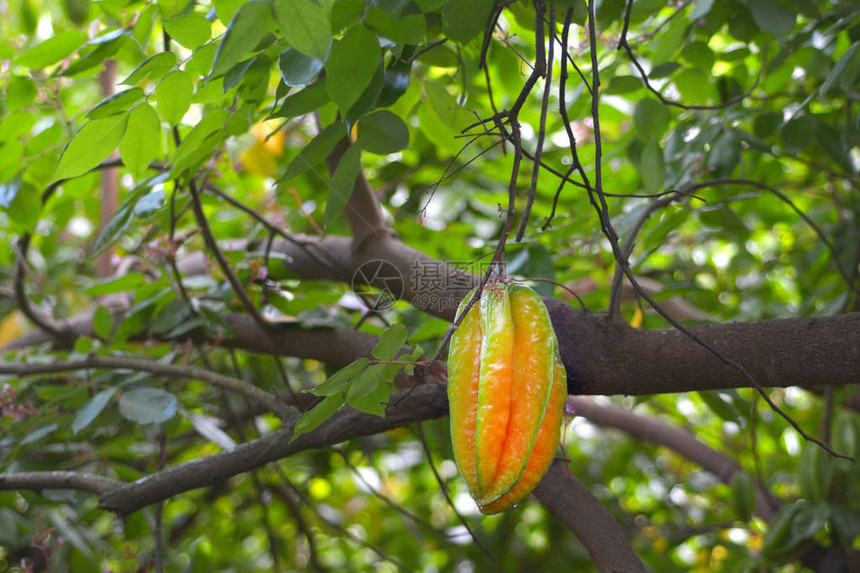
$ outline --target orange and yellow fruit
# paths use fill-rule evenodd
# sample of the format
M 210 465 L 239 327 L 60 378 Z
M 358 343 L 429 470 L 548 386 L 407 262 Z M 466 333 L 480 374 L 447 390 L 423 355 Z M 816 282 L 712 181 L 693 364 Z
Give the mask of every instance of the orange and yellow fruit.
M 538 295 L 527 287 L 504 281 L 495 281 L 487 286 L 464 318 L 450 341 L 448 391 L 451 433 L 456 463 L 481 511 L 486 514 L 497 513 L 521 501 L 531 492 L 549 468 L 559 440 L 566 394 L 566 373 L 559 356 L 557 340 L 545 305 Z M 471 294 L 464 299 L 458 312 L 458 318 L 471 298 Z

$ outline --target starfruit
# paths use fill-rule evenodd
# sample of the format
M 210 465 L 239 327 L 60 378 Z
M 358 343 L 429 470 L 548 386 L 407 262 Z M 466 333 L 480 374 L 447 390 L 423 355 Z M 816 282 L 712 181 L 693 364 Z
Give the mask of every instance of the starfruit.
M 451 339 L 448 367 L 448 392 L 451 434 L 455 460 L 473 498 L 482 512 L 488 514 L 501 512 L 528 496 L 549 468 L 559 440 L 566 394 L 566 373 L 559 356 L 557 340 L 545 305 L 538 295 L 528 287 L 497 280 L 483 290 L 479 300 L 465 316 Z M 461 316 L 474 291 L 461 302 L 457 316 Z

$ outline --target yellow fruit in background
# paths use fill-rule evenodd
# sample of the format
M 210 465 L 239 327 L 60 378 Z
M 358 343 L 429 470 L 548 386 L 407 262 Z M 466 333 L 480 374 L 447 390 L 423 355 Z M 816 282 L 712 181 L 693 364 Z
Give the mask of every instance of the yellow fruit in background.
M 255 175 L 266 177 L 272 177 L 276 174 L 278 167 L 278 159 L 284 155 L 284 147 L 286 136 L 282 130 L 278 130 L 279 123 L 269 121 L 255 123 L 251 128 L 255 141 L 252 146 L 240 153 L 239 159 L 244 170 Z
M 0 348 L 19 337 L 25 332 L 25 321 L 20 312 L 16 310 L 8 314 L 0 323 Z

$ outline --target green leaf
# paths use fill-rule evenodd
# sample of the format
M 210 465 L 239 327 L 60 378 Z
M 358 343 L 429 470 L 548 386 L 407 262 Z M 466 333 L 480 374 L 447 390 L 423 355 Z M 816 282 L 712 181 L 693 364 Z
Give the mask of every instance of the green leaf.
M 107 308 L 99 304 L 94 313 L 92 323 L 94 332 L 96 336 L 104 340 L 109 340 L 114 327 L 113 315 Z
M 637 135 L 642 138 L 648 140 L 659 140 L 667 130 L 671 117 L 671 113 L 665 105 L 653 99 L 648 98 L 638 102 L 634 111 L 634 123 Z
M 206 115 L 200 121 L 185 137 L 173 155 L 176 163 L 171 173 L 172 178 L 179 177 L 185 170 L 193 168 L 208 158 L 212 152 L 229 134 L 224 128 L 232 115 L 225 109 L 217 109 Z
M 620 75 L 612 78 L 608 86 L 603 93 L 610 95 L 616 95 L 623 94 L 635 91 L 639 89 L 643 86 L 641 78 L 629 75 Z
M 75 352 L 79 354 L 84 355 L 88 354 L 93 351 L 94 343 L 92 338 L 86 337 L 81 336 L 76 339 L 73 347 Z
M 360 21 L 365 12 L 365 5 L 363 0 L 337 0 L 331 8 L 330 23 L 332 34 L 339 35 L 341 31 L 353 25 L 355 22 Z
M 827 504 L 816 504 L 814 505 L 801 507 L 795 516 L 791 526 L 791 536 L 788 545 L 795 546 L 812 537 L 825 526 L 829 515 L 829 510 Z
M 400 17 L 392 16 L 388 11 L 372 5 L 367 13 L 365 20 L 366 25 L 380 35 L 402 45 L 407 44 L 417 45 L 423 43 L 426 30 L 426 18 L 421 14 L 411 14 Z
M 326 87 L 326 82 L 324 77 L 313 84 L 287 97 L 279 108 L 269 117 L 274 118 L 292 118 L 307 114 L 321 107 L 330 101 Z
M 860 452 L 860 420 L 858 420 L 852 415 L 846 412 L 841 412 L 837 416 L 833 426 L 832 435 L 833 448 L 836 452 L 856 458 Z
M 752 14 L 755 22 L 761 29 L 766 31 L 779 39 L 784 38 L 794 27 L 796 22 L 797 14 L 796 10 L 788 6 L 777 0 L 745 0 L 745 4 Z
M 239 9 L 245 2 L 247 0 L 213 0 L 212 4 L 220 21 L 226 25 L 235 15 Z
M 22 184 L 16 179 L 17 183 L 13 183 L 1 190 L 0 202 L 8 215 L 8 226 L 14 232 L 32 232 L 39 220 L 42 209 L 42 204 L 40 193 L 29 183 Z
M 384 417 L 389 398 L 395 387 L 384 379 L 385 374 L 383 372 L 383 377 L 372 391 L 365 395 L 360 397 L 347 397 L 347 404 L 360 411 L 366 413 L 380 417 Z
M 25 76 L 13 76 L 6 86 L 5 95 L 5 103 L 9 111 L 16 111 L 33 103 L 37 97 L 38 89 L 34 81 Z
M 682 67 L 678 62 L 666 62 L 664 63 L 653 67 L 648 75 L 649 79 L 658 79 L 671 76 L 675 71 Z
M 86 36 L 80 31 L 76 29 L 70 29 L 59 33 L 41 43 L 26 50 L 14 58 L 15 65 L 41 70 L 55 64 L 71 55 L 86 41 Z
M 753 121 L 753 132 L 758 138 L 766 139 L 775 133 L 783 123 L 783 114 L 780 112 L 766 112 L 756 115 Z
M 689 21 L 682 18 L 675 18 L 669 24 L 665 31 L 660 34 L 653 49 L 652 58 L 652 63 L 655 67 L 668 61 L 674 61 L 674 55 L 683 43 L 690 25 Z
M 707 165 L 715 170 L 716 176 L 726 176 L 730 175 L 740 160 L 741 147 L 739 142 L 735 136 L 730 132 L 720 135 L 712 145 L 708 158 Z
M 351 400 L 358 400 L 368 395 L 374 391 L 382 380 L 382 374 L 386 364 L 378 363 L 373 363 L 358 374 L 349 386 L 347 393 L 347 402 L 351 404 Z
M 306 145 L 287 167 L 285 172 L 278 182 L 284 183 L 319 165 L 328 155 L 337 143 L 346 135 L 345 127 L 341 122 L 336 122 L 325 128 Z
M 67 67 L 61 74 L 65 76 L 73 76 L 88 71 L 114 55 L 122 48 L 126 41 L 133 33 L 133 28 L 127 27 L 110 31 L 88 42 L 86 46 L 96 46 L 96 48 L 85 56 L 80 58 Z
M 552 252 L 538 242 L 527 243 L 523 242 L 506 248 L 506 274 L 523 276 L 529 279 L 536 278 L 555 279 L 555 272 Z M 539 281 L 531 288 L 540 294 L 551 296 L 555 285 L 543 281 Z
M 303 87 L 309 84 L 323 68 L 323 64 L 320 60 L 306 55 L 293 48 L 288 48 L 279 56 L 279 68 L 284 82 L 287 86 L 294 87 Z
M 175 395 L 160 389 L 145 387 L 131 390 L 122 394 L 119 403 L 119 410 L 121 415 L 131 421 L 141 424 L 151 424 L 162 423 L 172 418 L 176 414 L 177 402 Z
M 493 7 L 493 3 L 486 0 L 458 0 L 449 2 L 443 6 L 441 11 L 442 19 L 442 32 L 450 39 L 461 44 L 465 44 L 483 32 L 486 28 L 490 13 Z
M 800 116 L 789 121 L 782 126 L 781 133 L 781 141 L 787 152 L 793 155 L 797 154 L 806 149 L 815 138 L 815 121 L 807 116 Z
M 106 279 L 95 283 L 89 287 L 83 289 L 82 293 L 86 295 L 94 297 L 121 292 L 131 291 L 148 282 L 146 278 L 141 272 L 131 272 L 126 274 Z
M 739 471 L 731 478 L 730 485 L 732 492 L 732 505 L 739 520 L 746 522 L 750 520 L 755 509 L 755 499 L 756 493 L 754 480 L 746 471 Z
M 149 168 L 150 164 L 160 156 L 162 151 L 162 138 L 161 123 L 155 110 L 147 103 L 143 103 L 131 111 L 128 118 L 128 126 L 124 137 L 119 146 L 120 157 L 135 179 L 139 179 L 145 171 Z
M 400 117 L 387 110 L 379 110 L 361 119 L 358 124 L 358 138 L 362 149 L 375 154 L 385 155 L 399 151 L 408 147 L 409 141 L 409 131 L 407 126 Z
M 694 21 L 704 17 L 710 12 L 714 3 L 714 0 L 695 0 L 693 7 L 689 15 L 689 19 Z
M 712 391 L 701 391 L 697 393 L 699 396 L 717 416 L 724 420 L 736 423 L 740 423 L 740 415 L 734 404 L 734 399 L 738 394 L 722 390 L 714 390 Z
M 157 81 L 164 77 L 167 73 L 177 66 L 177 60 L 176 55 L 172 52 L 159 52 L 159 53 L 146 59 L 126 78 L 120 83 L 124 85 L 131 85 L 139 83 L 147 79 Z
M 400 360 L 408 362 L 416 362 L 424 355 L 425 351 L 423 347 L 419 346 L 415 346 L 415 347 L 411 353 L 401 356 Z M 411 376 L 413 375 L 416 364 L 408 364 L 403 367 L 406 374 Z
M 639 170 L 642 181 L 643 188 L 646 193 L 656 193 L 662 189 L 665 178 L 665 168 L 663 158 L 663 151 L 657 141 L 649 141 L 644 147 L 640 156 L 639 165 Z
M 353 379 L 368 366 L 369 362 L 368 358 L 359 358 L 354 362 L 343 368 L 313 389 L 312 393 L 318 396 L 331 396 L 345 391 Z
M 453 131 L 458 132 L 472 121 L 469 113 L 460 106 L 454 96 L 439 82 L 431 80 L 424 83 L 427 99 L 435 112 L 442 121 L 444 125 L 452 129 Z M 426 128 L 422 122 L 422 128 Z M 457 146 L 459 149 L 459 142 Z
M 28 111 L 22 111 L 20 112 L 8 115 L 0 120 L 0 143 L 7 141 L 14 141 L 21 135 L 28 132 L 35 125 L 36 116 Z
M 331 180 L 325 211 L 325 229 L 330 229 L 341 216 L 352 194 L 356 180 L 360 171 L 360 162 L 361 148 L 353 143 L 346 151 L 341 158 Z
M 838 82 L 847 89 L 855 85 L 855 81 L 858 71 L 860 71 L 860 58 L 856 57 L 860 46 L 860 42 L 855 42 L 843 55 L 828 75 L 826 79 L 820 87 L 820 95 L 825 96 Z
M 195 50 L 209 40 L 211 35 L 211 24 L 203 14 L 196 12 L 191 13 L 162 21 L 165 29 L 171 37 L 183 46 L 191 50 Z
M 111 155 L 122 140 L 128 123 L 128 114 L 119 114 L 102 119 L 93 120 L 84 125 L 72 138 L 63 151 L 53 176 L 53 181 L 72 178 L 82 175 L 97 166 Z
M 211 76 L 216 77 L 221 75 L 229 70 L 237 63 L 245 59 L 256 47 L 275 27 L 271 1 L 262 0 L 253 0 L 240 7 L 233 17 L 215 55 Z
M 372 351 L 372 356 L 379 360 L 392 360 L 401 349 L 406 342 L 409 333 L 405 326 L 401 324 L 396 324 L 383 331 L 380 336 L 379 341 Z
M 133 213 L 136 218 L 143 219 L 149 218 L 159 210 L 164 207 L 166 200 L 166 194 L 163 188 L 158 188 L 142 196 L 134 206 Z
M 131 220 L 134 208 L 137 202 L 143 194 L 151 187 L 163 183 L 170 175 L 166 173 L 162 173 L 158 175 L 142 181 L 119 206 L 114 214 L 97 236 L 90 249 L 90 256 L 94 256 L 113 243 L 128 226 Z
M 157 109 L 162 118 L 172 126 L 177 125 L 188 110 L 190 106 L 194 88 L 191 77 L 186 71 L 176 70 L 165 76 L 155 89 Z
M 762 552 L 765 554 L 775 554 L 792 549 L 789 543 L 791 536 L 792 523 L 801 506 L 797 504 L 781 507 L 768 525 L 768 529 L 762 545 Z
M 382 53 L 376 35 L 363 26 L 359 25 L 352 29 L 340 40 L 334 44 L 326 66 L 327 82 L 327 90 L 331 98 L 337 105 L 342 113 L 346 113 L 369 85 L 379 65 Z
M 291 442 L 301 435 L 309 432 L 315 429 L 321 424 L 330 418 L 345 403 L 345 393 L 340 393 L 328 396 L 312 409 L 304 413 L 295 425 Z
M 350 108 L 343 118 L 346 125 L 351 132 L 352 128 L 360 118 L 373 109 L 383 88 L 385 80 L 385 72 L 382 59 L 380 60 L 377 69 L 374 74 L 369 85 L 365 89 L 354 104 Z
M 83 406 L 76 414 L 72 422 L 71 427 L 74 434 L 76 434 L 89 425 L 105 408 L 116 391 L 116 388 L 109 388 L 98 393 Z
M 6 182 L 0 183 L 0 208 L 8 208 L 19 192 L 22 187 L 22 181 L 20 177 L 16 177 L 15 179 Z
M 58 428 L 58 424 L 53 423 L 46 426 L 37 429 L 29 433 L 21 439 L 20 444 L 23 445 L 37 441 L 43 438 L 54 431 Z
M 415 51 L 414 46 L 406 46 L 399 57 L 393 57 L 386 68 L 384 74 L 383 86 L 376 103 L 376 107 L 386 107 L 394 104 L 406 92 L 410 85 L 411 77 L 412 63 L 409 59 L 414 55 Z
M 284 39 L 297 50 L 313 58 L 323 61 L 327 59 L 332 39 L 332 33 L 328 10 L 321 4 L 312 0 L 274 0 L 274 15 Z
M 86 116 L 87 120 L 100 119 L 121 113 L 127 112 L 134 104 L 143 99 L 145 94 L 144 90 L 138 87 L 128 89 L 118 92 L 106 98 L 94 107 L 90 111 Z
M 830 522 L 832 528 L 837 537 L 844 546 L 850 547 L 860 533 L 860 515 L 856 512 L 845 506 L 833 506 L 831 509 Z
M 150 333 L 158 335 L 166 335 L 172 330 L 187 321 L 191 315 L 191 307 L 184 299 L 178 298 L 173 298 L 163 307 L 159 311 L 152 320 L 150 327 Z

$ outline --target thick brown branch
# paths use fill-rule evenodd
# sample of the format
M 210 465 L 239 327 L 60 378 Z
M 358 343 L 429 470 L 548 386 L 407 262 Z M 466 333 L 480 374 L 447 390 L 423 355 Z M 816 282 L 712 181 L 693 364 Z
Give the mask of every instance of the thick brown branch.
M 742 373 L 722 361 L 677 330 L 642 330 L 609 320 L 605 315 L 579 312 L 558 300 L 547 301 L 554 326 L 559 337 L 560 352 L 568 373 L 570 394 L 623 394 L 640 395 L 701 390 L 749 387 L 749 379 Z M 739 364 L 764 387 L 831 385 L 837 386 L 857 383 L 860 377 L 860 346 L 856 342 L 860 333 L 860 312 L 832 317 L 776 319 L 702 326 L 691 328 L 701 339 Z
M 556 461 L 534 491 L 535 497 L 543 503 L 551 513 L 573 532 L 585 546 L 601 572 L 636 572 L 645 571 L 643 564 L 634 551 L 622 529 L 605 507 L 583 483 L 568 473 L 563 463 Z
M 71 471 L 37 471 L 33 472 L 21 472 L 0 474 L 0 490 L 32 490 L 39 491 L 45 489 L 72 489 L 89 492 L 100 497 L 120 486 L 120 482 L 96 475 Z
M 441 417 L 447 413 L 447 403 L 444 387 L 433 383 L 402 391 L 391 396 L 391 403 L 384 418 L 362 413 L 346 406 L 314 431 L 291 441 L 293 423 L 288 423 L 283 429 L 241 445 L 231 450 L 204 457 L 166 469 L 115 489 L 100 497 L 100 507 L 125 515 L 160 500 L 166 499 L 189 490 L 212 484 L 271 462 L 305 450 L 328 447 L 352 438 L 375 434 L 418 421 Z
M 749 379 L 677 330 L 639 330 L 611 320 L 599 313 L 584 313 L 557 299 L 546 299 L 558 337 L 561 355 L 569 376 L 570 394 L 625 394 L 640 395 L 749 386 Z M 860 332 L 860 313 L 829 317 L 778 319 L 702 326 L 690 328 L 701 339 L 742 366 L 763 387 L 775 387 L 854 384 L 860 382 L 860 347 L 855 343 Z M 479 278 L 433 258 L 397 240 L 389 238 L 375 241 L 376 257 L 391 264 L 401 275 L 402 298 L 423 310 L 451 321 L 459 302 Z M 227 320 L 235 334 L 227 343 L 237 348 L 288 356 L 311 358 L 341 366 L 368 352 L 374 343 L 369 334 L 331 329 L 302 329 L 294 326 L 273 328 L 272 338 L 241 315 L 228 315 Z M 361 263 L 350 254 L 350 242 L 347 238 L 331 237 L 313 245 L 333 266 L 324 269 L 301 249 L 284 241 L 276 244 L 285 251 L 285 269 L 291 266 L 303 276 L 348 281 Z M 43 332 L 30 332 L 7 346 L 10 350 L 51 341 Z M 69 326 L 76 334 L 91 335 L 91 320 L 88 315 L 69 320 Z M 374 285 L 393 287 L 369 275 L 364 275 Z

